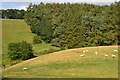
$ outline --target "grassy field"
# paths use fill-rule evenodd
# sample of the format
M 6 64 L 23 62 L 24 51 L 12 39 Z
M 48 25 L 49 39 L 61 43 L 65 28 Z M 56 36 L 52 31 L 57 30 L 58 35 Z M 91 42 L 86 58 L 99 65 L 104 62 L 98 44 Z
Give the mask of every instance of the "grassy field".
M 41 44 L 33 44 L 33 36 L 35 36 L 35 34 L 32 34 L 30 31 L 29 26 L 23 21 L 25 20 L 9 20 L 11 19 L 3 20 L 1 18 L 2 22 L 2 42 L 3 60 L 3 64 L 9 65 L 7 69 L 7 66 L 6 69 L 3 70 L 3 76 L 5 76 L 11 78 L 116 78 L 118 77 L 118 53 L 114 53 L 113 51 L 114 49 L 118 49 L 118 46 L 110 46 L 92 47 L 80 48 L 74 49 L 70 49 L 52 53 L 50 54 L 43 55 L 35 58 L 24 61 L 17 61 L 18 64 L 12 66 L 10 65 L 15 63 L 15 61 L 9 60 L 7 57 L 7 47 L 9 43 L 14 42 L 19 42 L 25 40 L 30 43 L 32 44 L 35 56 L 36 55 L 42 54 L 40 53 L 47 50 L 55 49 L 53 50 L 59 50 L 59 48 L 54 47 L 49 44 L 44 43 L 44 42 Z M 28 70 L 27 71 L 23 71 L 23 67 L 26 66 L 27 66 Z M 114 54 L 117 56 L 116 58 L 112 58 L 111 55 Z M 87 49 L 88 51 L 87 53 L 83 53 L 82 51 Z M 105 58 L 104 55 L 107 54 L 109 55 L 108 58 Z M 80 57 L 81 54 L 85 54 L 85 57 Z M 96 50 L 99 54 L 97 55 L 95 55 Z
M 18 64 L 12 66 L 3 70 L 3 76 L 5 76 L 9 78 L 117 78 L 118 76 L 118 53 L 113 52 L 114 49 L 118 49 L 118 46 L 100 46 L 98 47 L 89 47 L 73 49 L 64 50 L 62 51 L 56 52 L 49 54 L 43 55 L 36 58 L 31 59 Z M 27 66 L 28 70 L 24 71 L 23 70 L 24 66 Z M 111 54 L 115 54 L 116 56 L 116 58 L 112 58 Z M 85 54 L 85 57 L 80 57 L 81 54 Z M 84 53 L 82 51 L 84 50 L 88 50 L 88 52 Z M 107 54 L 109 55 L 107 58 L 103 55 Z M 98 55 L 95 54 L 96 50 L 98 53 Z
M 1 19 L 2 21 L 2 30 L 1 29 L 0 31 L 2 31 L 2 46 L 3 57 L 4 61 L 3 59 L 3 64 L 8 65 L 10 66 L 12 62 L 14 62 L 13 64 L 21 61 L 12 61 L 8 59 L 10 58 L 7 58 L 8 46 L 9 43 L 14 42 L 20 42 L 24 40 L 27 41 L 27 42 L 32 44 L 34 52 L 32 53 L 39 55 L 41 51 L 48 50 L 52 48 L 53 49 L 54 49 L 58 50 L 59 48 L 54 47 L 49 44 L 44 43 L 44 42 L 41 44 L 34 45 L 33 42 L 33 36 L 35 36 L 35 34 L 31 33 L 30 28 L 31 27 L 27 25 L 24 21 L 24 20 L 9 19 Z
M 19 42 L 25 40 L 30 43 L 32 43 L 32 39 L 34 35 L 34 34 L 31 33 L 29 29 L 29 26 L 22 20 L 13 20 L 7 19 L 9 20 L 2 20 L 2 38 L 3 52 L 5 55 L 7 52 L 7 47 L 9 43 L 14 42 Z

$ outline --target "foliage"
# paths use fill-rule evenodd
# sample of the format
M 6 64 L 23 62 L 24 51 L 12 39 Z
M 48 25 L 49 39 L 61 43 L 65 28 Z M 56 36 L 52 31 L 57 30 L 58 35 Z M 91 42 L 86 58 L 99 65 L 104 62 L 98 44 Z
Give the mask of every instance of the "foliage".
M 59 51 L 61 51 L 53 48 L 50 48 L 50 49 L 42 51 L 41 51 L 39 55 L 42 55 L 51 53 Z
M 8 46 L 8 53 L 9 57 L 11 60 L 15 60 L 20 59 L 25 60 L 33 57 L 32 48 L 32 46 L 28 43 L 25 41 L 21 42 L 15 43 L 10 43 Z
M 2 15 L 1 13 L 3 19 L 23 19 L 24 17 L 25 11 L 24 10 L 12 9 L 8 9 L 6 10 L 0 10 L 1 11 L 2 11 Z
M 33 39 L 33 43 L 36 44 L 42 43 L 41 37 L 39 36 L 34 36 Z
M 119 20 L 117 16 L 119 15 L 119 11 L 118 7 L 120 2 L 116 2 L 112 4 L 108 6 L 109 5 L 105 5 L 101 6 L 90 4 L 83 4 L 75 3 L 77 4 L 63 3 L 64 4 L 54 3 L 51 4 L 47 3 L 48 4 L 41 3 L 37 5 L 34 4 L 34 5 L 31 4 L 29 5 L 25 14 L 25 19 L 27 23 L 31 26 L 31 31 L 36 34 L 42 37 L 40 38 L 46 42 L 50 43 L 54 46 L 67 48 L 71 48 L 89 46 L 98 46 L 109 45 L 118 44 L 118 34 L 117 34 L 119 29 L 118 29 L 120 25 L 119 24 Z

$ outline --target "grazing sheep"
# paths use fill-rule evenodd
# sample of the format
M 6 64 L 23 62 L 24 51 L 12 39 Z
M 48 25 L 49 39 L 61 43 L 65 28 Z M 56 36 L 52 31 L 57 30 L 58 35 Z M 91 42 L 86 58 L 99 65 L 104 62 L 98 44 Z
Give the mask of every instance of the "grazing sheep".
M 84 53 L 87 51 L 82 51 Z
M 107 53 L 106 55 L 105 53 L 105 57 L 108 57 Z
M 112 58 L 115 58 L 116 56 L 117 55 L 112 55 Z
M 25 67 L 23 69 L 24 71 L 28 69 L 29 68 Z
M 85 51 L 88 52 L 88 50 Z
M 112 51 L 118 53 L 118 50 L 114 50 Z
M 81 55 L 80 56 L 80 57 L 84 57 L 86 55 L 83 54 Z
M 96 56 L 98 53 L 99 52 L 95 52 Z

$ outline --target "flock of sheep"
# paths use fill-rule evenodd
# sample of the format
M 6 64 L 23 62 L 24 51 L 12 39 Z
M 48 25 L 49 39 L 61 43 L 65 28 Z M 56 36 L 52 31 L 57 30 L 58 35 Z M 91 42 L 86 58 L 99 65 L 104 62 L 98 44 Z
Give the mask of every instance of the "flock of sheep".
M 116 58 L 116 55 L 112 54 L 112 58 Z M 118 50 L 113 50 L 114 53 L 118 53 Z M 80 55 L 80 57 L 85 57 L 85 54 L 81 54 L 83 55 Z M 81 51 L 84 53 L 88 52 L 88 50 L 84 50 L 86 51 Z M 107 58 L 108 56 L 108 54 L 103 55 Z M 98 52 L 95 52 L 95 55 L 98 55 Z
M 112 58 L 116 58 L 116 55 L 112 54 Z M 114 53 L 118 53 L 118 50 L 113 50 Z M 23 68 L 24 71 L 28 69 L 26 66 Z M 80 57 L 85 57 L 85 54 L 81 54 L 83 55 L 80 55 Z M 86 51 L 81 51 L 84 53 L 88 52 L 88 50 L 84 50 Z M 109 56 L 106 54 L 103 56 L 107 58 Z M 98 55 L 98 52 L 95 52 L 95 55 Z

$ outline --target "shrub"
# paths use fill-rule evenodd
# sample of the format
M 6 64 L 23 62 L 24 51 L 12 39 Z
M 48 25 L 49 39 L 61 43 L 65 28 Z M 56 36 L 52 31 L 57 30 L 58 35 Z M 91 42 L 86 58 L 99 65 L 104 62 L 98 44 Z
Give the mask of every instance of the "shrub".
M 61 51 L 60 50 L 56 50 L 56 49 L 51 48 L 47 50 L 45 50 L 40 52 L 40 55 L 43 55 L 52 53 L 57 51 Z
M 22 58 L 21 57 L 20 44 L 21 43 L 10 43 L 8 46 L 8 55 L 11 60 L 14 60 Z
M 34 36 L 33 39 L 33 43 L 36 44 L 42 43 L 41 37 L 39 36 Z
M 61 47 L 60 50 L 65 50 L 67 48 Z
M 32 46 L 28 43 L 25 41 L 21 42 L 15 43 L 10 43 L 8 46 L 8 55 L 11 60 L 15 60 L 20 59 L 24 60 L 34 57 L 32 51 Z

